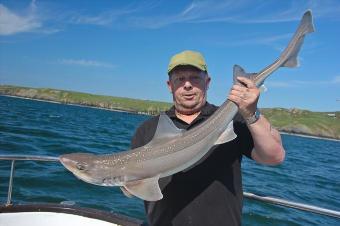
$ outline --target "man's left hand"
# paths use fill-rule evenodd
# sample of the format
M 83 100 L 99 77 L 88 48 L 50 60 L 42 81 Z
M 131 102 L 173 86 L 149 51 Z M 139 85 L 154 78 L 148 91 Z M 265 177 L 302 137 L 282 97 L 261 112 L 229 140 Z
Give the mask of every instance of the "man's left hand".
M 242 85 L 234 84 L 229 94 L 228 99 L 232 101 L 237 104 L 239 108 L 239 112 L 245 119 L 251 117 L 254 113 L 256 111 L 258 99 L 259 99 L 260 93 L 259 89 L 258 89 L 253 81 L 247 78 L 243 77 L 237 77 L 237 80 L 244 85 Z

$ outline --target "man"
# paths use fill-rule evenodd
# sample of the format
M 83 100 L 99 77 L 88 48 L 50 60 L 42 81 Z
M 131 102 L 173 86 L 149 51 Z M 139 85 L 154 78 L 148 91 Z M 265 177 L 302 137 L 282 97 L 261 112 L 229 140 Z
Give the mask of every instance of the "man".
M 203 159 L 187 170 L 166 178 L 161 178 L 159 182 L 164 198 L 155 202 L 144 202 L 149 225 L 240 225 L 241 221 L 243 193 L 242 189 L 241 166 L 242 155 L 244 155 L 260 163 L 274 165 L 282 162 L 285 154 L 278 131 L 271 127 L 270 123 L 257 111 L 257 104 L 259 97 L 259 90 L 249 78 L 237 78 L 241 85 L 234 85 L 231 90 L 228 99 L 236 103 L 239 108 L 239 112 L 234 119 L 234 128 L 237 138 L 229 142 L 214 147 Z M 184 51 L 172 57 L 168 69 L 169 79 L 167 83 L 169 89 L 172 94 L 174 106 L 166 113 L 178 128 L 188 130 L 200 124 L 213 114 L 217 107 L 207 102 L 207 92 L 211 78 L 208 76 L 207 66 L 203 57 L 200 53 L 192 51 Z M 141 125 L 137 130 L 132 140 L 132 148 L 140 147 L 151 140 L 156 130 L 159 117 L 153 117 Z

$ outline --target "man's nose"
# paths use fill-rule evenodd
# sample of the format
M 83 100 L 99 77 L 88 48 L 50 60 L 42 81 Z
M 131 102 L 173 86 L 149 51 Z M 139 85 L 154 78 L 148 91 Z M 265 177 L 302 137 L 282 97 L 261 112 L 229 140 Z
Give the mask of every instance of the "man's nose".
M 192 89 L 192 85 L 190 81 L 191 80 L 186 80 L 184 84 L 184 89 L 188 90 Z

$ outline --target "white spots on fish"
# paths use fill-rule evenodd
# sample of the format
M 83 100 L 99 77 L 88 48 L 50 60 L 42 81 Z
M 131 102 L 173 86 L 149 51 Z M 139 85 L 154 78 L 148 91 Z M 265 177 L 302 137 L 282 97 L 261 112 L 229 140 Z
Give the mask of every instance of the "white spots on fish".
M 105 159 L 100 162 L 101 165 L 104 165 L 108 167 L 115 165 L 118 163 L 118 159 L 114 158 L 112 159 Z
M 121 165 L 119 166 L 124 166 L 127 161 L 125 160 L 127 159 L 122 158 L 118 158 L 116 164 Z
M 122 185 L 123 181 L 124 183 L 126 178 L 125 176 L 117 176 L 113 177 L 103 178 L 102 185 L 107 186 L 117 186 Z
M 149 147 L 145 147 L 144 150 L 144 152 L 148 152 L 147 153 L 151 151 L 152 149 Z

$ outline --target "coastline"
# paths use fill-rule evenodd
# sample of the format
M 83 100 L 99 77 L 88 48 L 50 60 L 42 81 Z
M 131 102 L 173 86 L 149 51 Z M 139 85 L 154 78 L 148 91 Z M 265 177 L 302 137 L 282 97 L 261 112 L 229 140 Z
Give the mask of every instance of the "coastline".
M 94 106 L 84 105 L 78 104 L 66 103 L 55 101 L 39 99 L 25 97 L 17 96 L 12 95 L 0 94 L 0 96 L 3 96 L 15 98 L 24 99 L 36 101 L 52 103 L 57 104 L 71 105 L 72 106 L 85 107 L 97 109 L 110 111 L 117 112 L 127 113 L 131 114 L 146 115 L 151 116 L 151 114 L 149 114 L 142 112 L 137 112 L 125 110 L 117 109 L 113 109 L 98 107 Z M 315 139 L 320 139 L 332 141 L 336 141 L 340 142 L 340 139 L 325 137 L 316 136 L 303 134 L 293 133 L 286 132 L 282 131 L 279 130 L 279 133 L 285 135 L 297 136 L 302 137 L 310 138 Z
M 4 94 L 0 94 L 0 96 L 4 96 L 9 97 L 23 99 L 31 100 L 35 101 L 52 103 L 57 104 L 71 105 L 72 106 L 85 107 L 97 109 L 110 111 L 126 113 L 132 114 L 147 115 L 152 115 L 142 112 L 137 112 L 125 110 L 118 109 L 114 109 L 98 107 L 94 106 L 77 104 L 60 102 L 56 101 L 47 100 L 32 98 L 24 97 L 20 96 L 8 95 Z
M 318 139 L 333 141 L 337 141 L 340 142 L 340 139 L 331 138 L 325 137 L 321 137 L 310 135 L 303 134 L 291 133 L 279 131 L 280 134 L 287 135 L 296 136 L 309 138 Z

